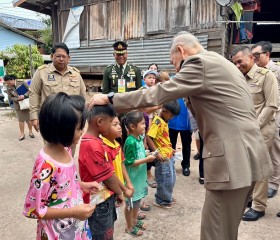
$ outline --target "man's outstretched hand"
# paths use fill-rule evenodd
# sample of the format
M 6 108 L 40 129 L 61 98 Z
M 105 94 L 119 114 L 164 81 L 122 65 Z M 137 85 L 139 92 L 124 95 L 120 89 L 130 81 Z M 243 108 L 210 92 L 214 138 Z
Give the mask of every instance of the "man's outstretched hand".
M 90 110 L 93 106 L 98 105 L 104 105 L 109 104 L 109 100 L 106 94 L 95 94 L 88 102 L 87 108 L 88 107 Z

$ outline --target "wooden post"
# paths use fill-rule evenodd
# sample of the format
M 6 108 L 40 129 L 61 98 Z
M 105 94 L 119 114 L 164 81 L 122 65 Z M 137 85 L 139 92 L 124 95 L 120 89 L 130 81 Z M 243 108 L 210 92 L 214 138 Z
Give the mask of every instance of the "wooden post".
M 31 80 L 33 77 L 34 71 L 32 61 L 33 61 L 32 58 L 32 48 L 30 43 L 29 45 L 29 52 L 30 66 L 30 70 Z

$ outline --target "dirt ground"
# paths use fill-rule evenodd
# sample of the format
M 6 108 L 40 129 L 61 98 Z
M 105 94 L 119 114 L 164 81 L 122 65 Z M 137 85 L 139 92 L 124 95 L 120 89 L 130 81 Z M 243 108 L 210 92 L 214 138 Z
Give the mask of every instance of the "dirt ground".
M 24 217 L 21 213 L 26 192 L 27 192 L 34 161 L 39 150 L 44 145 L 39 133 L 35 133 L 35 139 L 29 138 L 26 129 L 26 140 L 19 142 L 18 123 L 16 118 L 7 116 L 11 110 L 0 109 L 0 168 L 2 171 L 0 184 L 1 194 L 0 217 L 0 240 L 24 240 L 35 239 L 36 229 L 36 221 Z M 187 178 L 181 174 L 180 161 L 176 161 L 177 180 L 174 192 L 174 196 L 177 201 L 173 209 L 166 210 L 157 208 L 153 206 L 150 212 L 147 212 L 146 222 L 148 227 L 143 236 L 136 239 L 155 240 L 198 240 L 200 233 L 200 222 L 205 190 L 198 182 L 198 161 L 191 160 L 191 175 Z M 276 214 L 280 209 L 280 195 L 268 201 L 268 205 L 265 216 L 256 222 L 241 222 L 239 230 L 239 240 L 271 240 L 280 239 L 280 218 L 276 218 Z M 124 232 L 125 224 L 122 208 L 115 226 L 115 233 L 114 235 L 116 240 L 129 240 L 134 238 Z M 149 194 L 147 198 L 148 203 L 152 204 L 155 191 L 154 189 L 149 188 Z M 193 143 L 191 159 L 196 152 Z M 178 151 L 182 147 L 178 144 Z M 75 159 L 77 159 L 77 150 Z

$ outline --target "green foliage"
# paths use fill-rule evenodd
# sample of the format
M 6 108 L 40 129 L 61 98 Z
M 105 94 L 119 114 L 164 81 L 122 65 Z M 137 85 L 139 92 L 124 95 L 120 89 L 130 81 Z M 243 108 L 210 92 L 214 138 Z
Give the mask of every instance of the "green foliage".
M 14 74 L 17 78 L 22 79 L 30 78 L 31 74 L 30 67 L 29 46 L 27 45 L 15 44 L 13 47 L 9 47 L 0 54 L 0 58 L 1 58 L 8 61 L 7 65 L 5 66 L 7 75 L 8 74 Z M 44 63 L 43 59 L 39 52 L 37 48 L 38 47 L 34 45 L 30 48 L 32 49 L 32 61 L 33 69 L 36 69 Z
M 41 19 L 44 24 L 45 24 L 46 28 L 44 30 L 40 30 L 38 31 L 40 35 L 40 40 L 44 42 L 44 46 L 45 54 L 51 54 L 51 50 L 53 45 L 52 36 L 52 23 L 51 18 L 44 18 L 46 19 Z

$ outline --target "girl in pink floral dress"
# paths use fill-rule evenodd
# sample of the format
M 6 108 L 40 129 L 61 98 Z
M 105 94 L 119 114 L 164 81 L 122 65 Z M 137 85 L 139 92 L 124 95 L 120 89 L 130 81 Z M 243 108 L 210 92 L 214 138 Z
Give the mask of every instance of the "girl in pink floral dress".
M 83 132 L 86 117 L 84 109 L 85 101 L 83 97 L 79 96 L 69 96 L 63 92 L 58 94 L 48 97 L 43 104 L 40 112 L 39 121 L 40 131 L 46 143 L 44 147 L 39 153 L 35 162 L 29 189 L 25 201 L 23 214 L 27 217 L 32 218 L 36 218 L 38 222 L 37 229 L 37 239 L 70 240 L 75 239 L 84 240 L 91 239 L 91 234 L 85 230 L 85 224 L 84 220 L 91 216 L 96 207 L 83 203 L 83 194 L 82 190 L 87 193 L 97 193 L 99 189 L 98 183 L 94 182 L 79 182 L 75 165 L 71 153 L 70 145 L 77 144 Z

